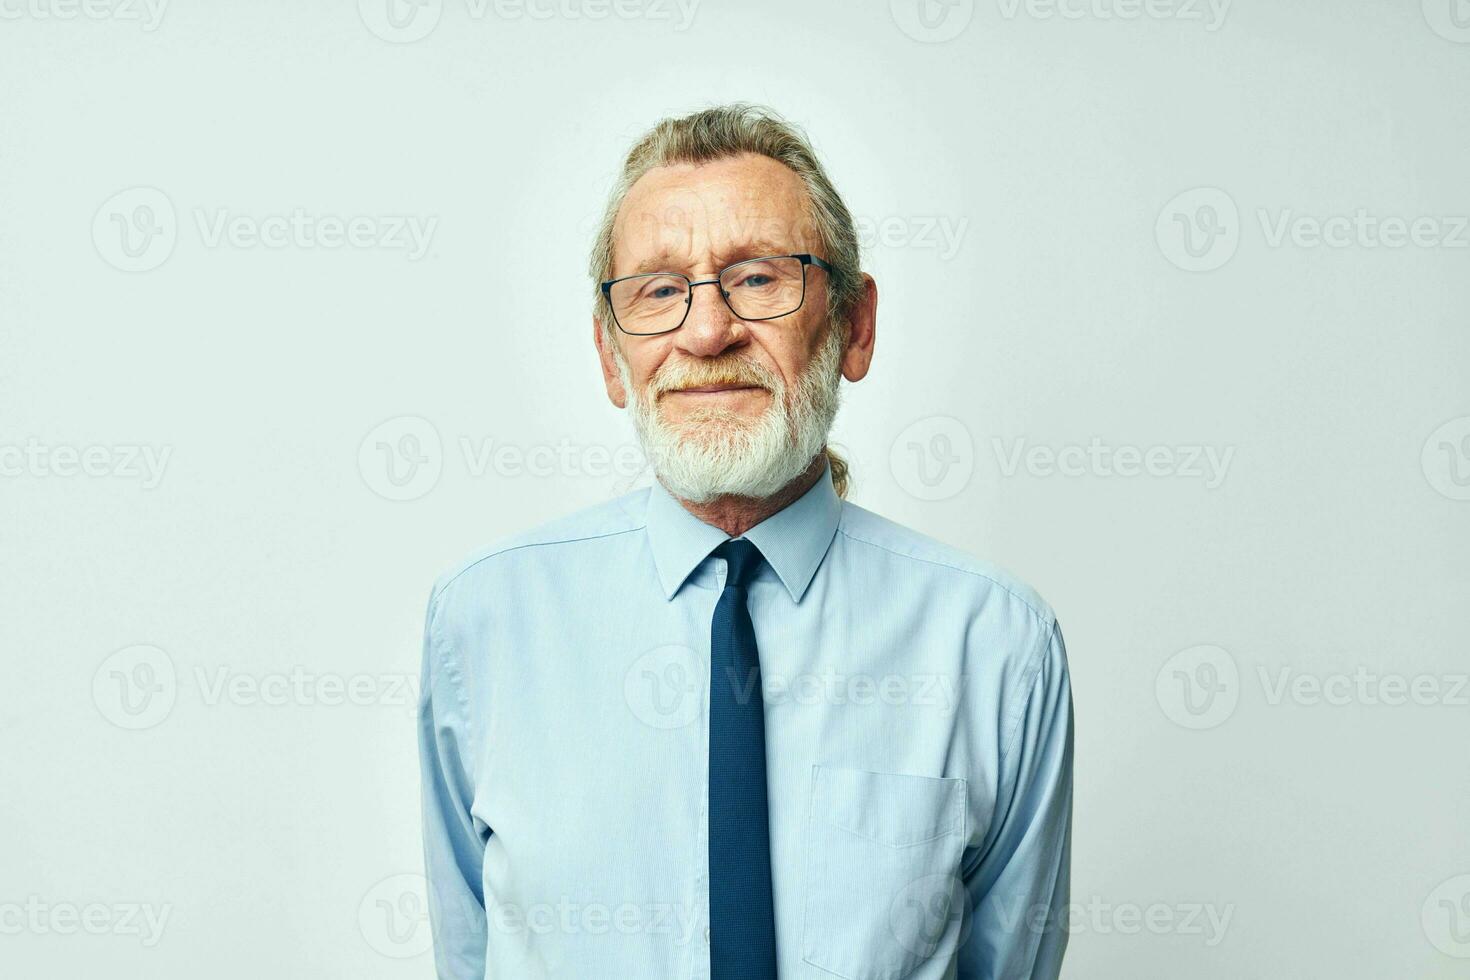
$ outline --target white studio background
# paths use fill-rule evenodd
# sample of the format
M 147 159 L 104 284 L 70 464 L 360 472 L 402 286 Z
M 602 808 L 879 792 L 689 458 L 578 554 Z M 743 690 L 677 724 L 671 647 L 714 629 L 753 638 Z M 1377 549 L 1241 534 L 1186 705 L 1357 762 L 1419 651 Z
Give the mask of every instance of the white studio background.
M 606 192 L 628 142 L 659 117 L 733 99 L 768 103 L 807 128 L 862 226 L 881 297 L 875 370 L 846 394 L 836 440 L 854 462 L 856 502 L 1015 570 L 1057 608 L 1069 643 L 1079 724 L 1069 978 L 1451 978 L 1470 971 L 1470 700 L 1466 630 L 1470 584 L 1470 10 L 1463 0 L 946 0 L 800 3 L 651 0 L 446 0 L 231 4 L 201 0 L 0 0 L 0 773 L 0 973 L 7 977 L 424 978 L 433 974 L 423 910 L 413 706 L 422 612 L 434 576 L 488 541 L 647 482 L 622 470 L 633 431 L 605 399 L 592 350 L 585 254 Z

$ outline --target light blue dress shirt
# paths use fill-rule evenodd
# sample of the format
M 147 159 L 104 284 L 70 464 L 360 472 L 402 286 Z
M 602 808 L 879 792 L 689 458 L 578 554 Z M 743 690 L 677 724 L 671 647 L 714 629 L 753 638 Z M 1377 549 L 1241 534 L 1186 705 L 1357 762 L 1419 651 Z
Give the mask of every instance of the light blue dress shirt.
M 1056 978 L 1067 939 L 1073 725 L 1065 647 L 1052 611 L 1033 591 L 998 569 L 837 497 L 828 470 L 803 497 L 746 532 L 768 561 L 747 591 L 763 671 L 774 909 L 780 976 L 784 979 Z M 656 484 L 502 541 L 443 576 L 433 589 L 426 620 L 419 732 L 429 905 L 438 975 L 445 980 L 708 978 L 707 700 L 710 627 L 726 569 L 711 553 L 728 535 L 694 517 Z

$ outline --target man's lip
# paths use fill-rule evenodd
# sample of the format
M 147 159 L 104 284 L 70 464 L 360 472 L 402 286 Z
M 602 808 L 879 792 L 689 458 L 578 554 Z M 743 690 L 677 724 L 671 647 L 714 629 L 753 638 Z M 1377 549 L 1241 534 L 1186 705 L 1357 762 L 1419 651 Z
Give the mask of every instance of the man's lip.
M 693 387 L 670 389 L 675 393 L 711 393 L 742 390 L 758 390 L 760 386 L 745 384 L 720 384 L 716 385 L 698 386 Z

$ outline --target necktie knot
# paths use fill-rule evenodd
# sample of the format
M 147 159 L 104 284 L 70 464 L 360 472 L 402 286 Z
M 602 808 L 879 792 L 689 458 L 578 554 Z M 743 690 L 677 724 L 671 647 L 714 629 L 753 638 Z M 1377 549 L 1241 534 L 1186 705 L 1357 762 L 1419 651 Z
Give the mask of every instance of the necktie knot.
M 726 541 L 715 550 L 715 555 L 725 559 L 730 567 L 725 586 L 746 587 L 755 576 L 764 560 L 762 555 L 753 542 L 743 538 Z

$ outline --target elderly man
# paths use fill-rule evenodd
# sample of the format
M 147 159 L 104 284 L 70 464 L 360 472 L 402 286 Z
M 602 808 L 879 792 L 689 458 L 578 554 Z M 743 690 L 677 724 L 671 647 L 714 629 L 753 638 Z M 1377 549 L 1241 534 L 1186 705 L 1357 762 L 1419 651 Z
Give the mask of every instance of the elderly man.
M 861 381 L 874 355 L 876 284 L 861 269 L 852 218 L 802 134 L 769 111 L 735 104 L 660 122 L 629 153 L 592 255 L 597 300 L 592 331 L 610 400 L 630 412 L 657 483 L 500 542 L 441 577 L 427 608 L 419 727 L 429 905 L 439 977 L 449 980 L 537 977 L 912 980 L 1057 977 L 1067 939 L 1073 719 L 1065 650 L 1054 614 L 1032 590 L 994 567 L 847 502 L 847 464 L 826 446 L 842 379 Z

